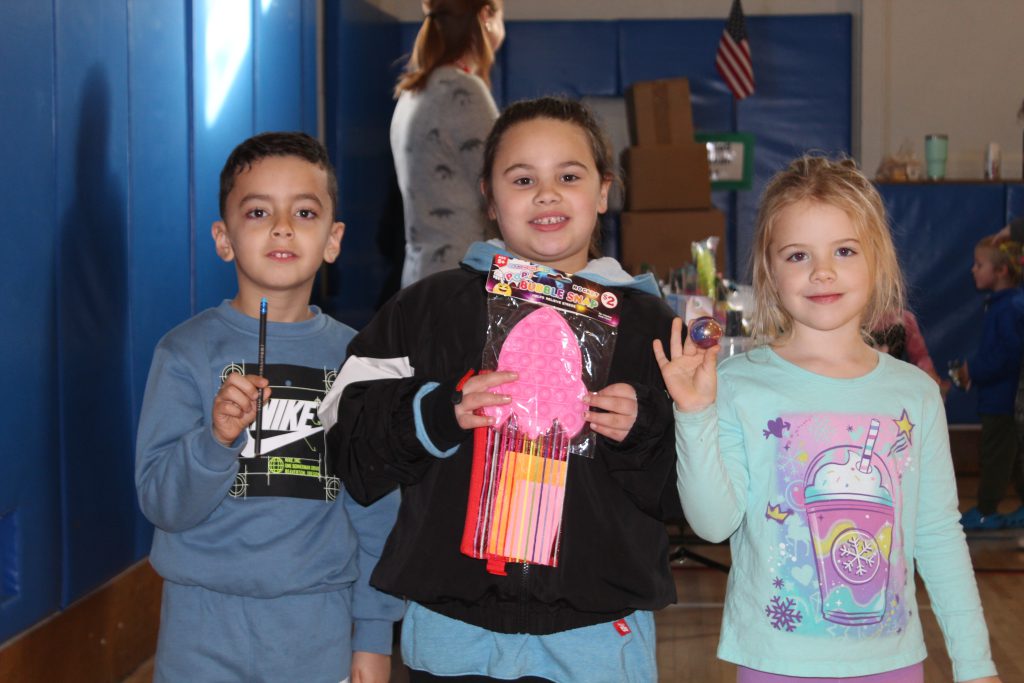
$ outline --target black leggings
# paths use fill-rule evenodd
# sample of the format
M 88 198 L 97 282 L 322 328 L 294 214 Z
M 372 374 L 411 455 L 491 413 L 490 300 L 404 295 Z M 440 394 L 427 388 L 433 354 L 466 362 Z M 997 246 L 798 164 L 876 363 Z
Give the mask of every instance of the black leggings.
M 553 683 L 547 679 L 532 676 L 522 677 L 514 680 L 504 679 L 499 679 L 476 675 L 460 676 L 436 676 L 432 673 L 406 668 L 409 675 L 409 683 L 526 683 Z

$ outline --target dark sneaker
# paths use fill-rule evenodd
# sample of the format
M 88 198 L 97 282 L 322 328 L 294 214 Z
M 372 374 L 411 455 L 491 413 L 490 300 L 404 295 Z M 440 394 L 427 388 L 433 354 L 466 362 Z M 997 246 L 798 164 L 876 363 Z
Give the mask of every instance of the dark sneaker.
M 1004 521 L 1004 528 L 1008 528 L 1019 529 L 1024 528 L 1024 505 L 1013 512 L 1008 514 L 1003 517 Z
M 977 507 L 973 507 L 962 515 L 960 522 L 965 530 L 994 530 L 1001 529 L 1005 527 L 1006 518 L 997 512 L 986 516 L 982 516 Z

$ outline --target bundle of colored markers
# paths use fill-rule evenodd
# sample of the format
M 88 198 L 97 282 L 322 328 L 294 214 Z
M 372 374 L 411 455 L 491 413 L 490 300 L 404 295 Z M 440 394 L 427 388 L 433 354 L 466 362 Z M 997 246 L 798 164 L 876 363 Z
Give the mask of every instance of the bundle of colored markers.
M 488 561 L 488 568 L 504 574 L 502 564 L 508 561 L 557 566 L 559 541 L 569 455 L 570 438 L 556 420 L 548 431 L 534 438 L 519 429 L 517 417 L 513 414 L 500 428 L 478 429 L 476 435 L 476 449 L 483 457 L 475 457 L 466 532 L 463 538 L 463 553 Z
M 512 397 L 510 403 L 487 407 L 484 412 L 494 418 L 494 426 L 476 430 L 469 500 L 461 550 L 469 556 L 488 560 L 487 570 L 503 575 L 505 562 L 525 562 L 557 567 L 563 506 L 572 439 L 583 430 L 586 388 L 581 378 L 582 356 L 578 343 L 562 315 L 548 307 L 537 308 L 515 324 L 502 344 L 496 369 L 517 372 L 517 380 L 497 387 L 493 391 Z

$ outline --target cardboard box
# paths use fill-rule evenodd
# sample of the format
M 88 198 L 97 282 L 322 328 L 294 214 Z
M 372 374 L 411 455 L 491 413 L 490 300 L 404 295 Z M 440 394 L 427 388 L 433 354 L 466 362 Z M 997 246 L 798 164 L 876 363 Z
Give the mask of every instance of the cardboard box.
M 719 237 L 719 241 L 716 254 L 718 271 L 725 273 L 726 264 L 725 215 L 717 209 L 690 211 L 626 212 L 621 214 L 619 242 L 622 264 L 630 273 L 637 274 L 644 265 L 652 267 L 659 278 L 666 278 L 669 271 L 692 261 L 691 244 L 711 236 Z
M 654 146 L 637 146 L 628 148 L 623 155 L 627 209 L 631 211 L 704 209 L 712 207 L 710 172 L 706 148 L 703 144 L 690 142 L 685 144 Z
M 694 130 L 693 126 L 689 84 L 686 78 L 662 79 L 661 80 L 637 82 L 628 87 L 626 92 L 627 112 L 631 137 L 634 145 L 666 145 L 693 142 Z

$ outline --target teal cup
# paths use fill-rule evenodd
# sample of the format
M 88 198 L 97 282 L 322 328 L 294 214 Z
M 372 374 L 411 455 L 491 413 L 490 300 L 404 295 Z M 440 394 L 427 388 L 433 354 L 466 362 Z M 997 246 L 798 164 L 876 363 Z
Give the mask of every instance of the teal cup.
M 929 134 L 925 136 L 925 157 L 927 169 L 927 177 L 932 180 L 937 180 L 945 178 L 948 149 L 948 136 L 945 134 Z

